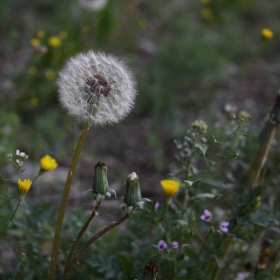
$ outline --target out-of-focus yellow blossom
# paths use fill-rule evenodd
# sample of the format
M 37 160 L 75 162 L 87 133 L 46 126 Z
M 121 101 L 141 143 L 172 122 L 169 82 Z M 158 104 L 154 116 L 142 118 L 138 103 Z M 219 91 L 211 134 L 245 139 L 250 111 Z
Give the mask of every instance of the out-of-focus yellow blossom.
M 59 47 L 61 44 L 61 39 L 59 37 L 55 36 L 51 36 L 48 40 L 48 44 L 52 47 Z
M 54 71 L 50 69 L 48 69 L 45 73 L 46 78 L 49 80 L 53 80 L 55 77 L 56 76 Z
M 90 27 L 87 25 L 86 25 L 82 27 L 82 32 L 84 33 L 88 33 L 90 31 Z
M 143 29 L 147 28 L 149 24 L 149 21 L 145 18 L 141 18 L 138 23 L 140 28 Z
M 178 191 L 180 184 L 179 182 L 172 180 L 163 180 L 160 182 L 164 193 L 167 197 L 171 197 L 172 196 Z
M 40 38 L 44 38 L 45 36 L 45 31 L 43 30 L 38 30 L 36 33 L 37 37 Z
M 38 105 L 39 101 L 38 97 L 32 97 L 30 100 L 31 105 L 36 106 Z
M 31 75 L 33 75 L 37 73 L 37 68 L 34 66 L 30 66 L 28 69 L 28 73 Z
M 62 39 L 66 39 L 68 36 L 68 32 L 66 31 L 61 31 L 59 34 L 60 38 Z
M 41 44 L 40 40 L 36 38 L 32 38 L 30 41 L 30 45 L 35 47 L 40 45 Z
M 18 198 L 19 200 L 23 200 L 28 192 L 32 184 L 32 181 L 28 179 L 23 180 L 19 179 L 18 180 L 18 186 L 17 190 L 18 194 Z
M 209 8 L 204 8 L 201 10 L 201 14 L 202 16 L 205 20 L 209 20 L 210 21 L 214 19 L 214 15 L 211 9 Z
M 261 31 L 262 37 L 263 39 L 268 40 L 272 38 L 274 34 L 272 31 L 266 28 L 262 29 L 262 33 Z
M 48 155 L 47 155 L 43 157 L 42 157 L 40 161 L 40 166 L 42 171 L 49 171 L 57 168 L 58 165 L 55 159 Z
M 210 3 L 210 0 L 200 0 L 200 2 L 202 5 L 206 5 Z

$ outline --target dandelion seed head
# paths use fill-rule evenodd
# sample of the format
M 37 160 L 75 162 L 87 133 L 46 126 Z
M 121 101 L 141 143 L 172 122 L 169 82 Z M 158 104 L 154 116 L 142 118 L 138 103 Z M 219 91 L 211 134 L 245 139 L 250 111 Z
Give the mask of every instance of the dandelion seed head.
M 88 121 L 92 124 L 102 125 L 115 123 L 124 118 L 131 110 L 134 104 L 134 100 L 136 96 L 135 81 L 132 74 L 123 63 L 113 56 L 99 52 L 87 51 L 89 52 L 79 54 L 69 59 L 59 74 L 58 84 L 59 92 L 59 99 L 63 107 L 67 109 L 69 114 L 77 117 L 83 121 Z

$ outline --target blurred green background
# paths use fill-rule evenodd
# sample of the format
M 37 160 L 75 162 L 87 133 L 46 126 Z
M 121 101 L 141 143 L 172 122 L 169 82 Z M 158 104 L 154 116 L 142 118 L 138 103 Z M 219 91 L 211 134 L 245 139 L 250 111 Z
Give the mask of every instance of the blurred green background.
M 122 0 L 38 0 L 26 1 L 14 0 L 6 1 L 0 0 L 0 89 L 0 170 L 5 170 L 7 163 L 7 154 L 19 149 L 29 155 L 31 162 L 36 163 L 46 153 L 56 158 L 60 167 L 68 167 L 82 125 L 76 120 L 68 116 L 58 103 L 56 81 L 57 75 L 66 60 L 77 53 L 90 49 L 114 54 L 127 63 L 136 76 L 138 92 L 135 108 L 125 120 L 114 126 L 90 129 L 79 172 L 83 190 L 90 188 L 94 165 L 99 160 L 103 160 L 112 171 L 110 176 L 117 180 L 134 171 L 141 175 L 144 192 L 153 195 L 159 192 L 152 187 L 169 171 L 165 164 L 173 158 L 175 148 L 172 139 L 184 136 L 191 123 L 197 119 L 207 121 L 210 134 L 219 135 L 219 124 L 222 120 L 225 106 L 230 103 L 237 111 L 247 110 L 251 115 L 248 155 L 258 149 L 256 138 L 265 117 L 272 107 L 279 87 L 280 66 L 280 26 L 279 22 L 280 0 L 265 1 L 261 0 L 163 0 L 159 1 L 143 0 L 126 1 Z M 51 236 L 53 227 L 40 225 L 41 236 Z M 275 35 L 270 39 L 262 38 L 262 28 L 269 28 Z M 43 190 L 43 194 L 61 191 L 61 183 Z M 38 218 L 45 219 L 52 217 L 54 210 L 38 212 Z M 32 228 L 27 221 L 22 227 Z M 43 240 L 37 240 L 39 245 Z

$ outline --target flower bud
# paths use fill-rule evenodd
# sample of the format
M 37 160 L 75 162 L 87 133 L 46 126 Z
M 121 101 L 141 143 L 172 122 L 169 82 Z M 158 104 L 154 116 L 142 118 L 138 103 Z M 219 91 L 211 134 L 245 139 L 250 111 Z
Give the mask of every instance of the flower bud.
M 135 172 L 132 172 L 132 173 L 128 175 L 126 182 L 124 198 L 124 202 L 129 208 L 129 206 L 133 206 L 142 199 L 139 181 L 139 178 Z
M 18 186 L 17 190 L 18 194 L 18 198 L 20 201 L 24 199 L 30 188 L 32 184 L 32 181 L 28 179 L 23 180 L 19 179 L 18 180 Z
M 92 189 L 92 193 L 95 199 L 98 196 L 100 196 L 104 198 L 107 193 L 108 193 L 109 189 L 109 187 L 107 177 L 107 167 L 103 162 L 99 161 L 95 166 L 95 171 Z
M 142 276 L 142 278 L 140 279 L 145 280 L 156 280 L 158 273 L 158 264 L 154 261 L 149 261 L 147 265 L 144 268 Z

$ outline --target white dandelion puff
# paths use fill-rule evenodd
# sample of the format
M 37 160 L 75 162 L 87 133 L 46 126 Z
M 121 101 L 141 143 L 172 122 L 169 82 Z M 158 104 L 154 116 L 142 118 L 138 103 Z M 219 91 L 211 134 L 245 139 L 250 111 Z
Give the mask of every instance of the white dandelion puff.
M 87 51 L 89 52 L 79 54 L 69 59 L 62 70 L 60 71 L 58 81 L 59 99 L 63 107 L 67 109 L 69 114 L 77 117 L 92 124 L 102 125 L 115 123 L 124 118 L 132 109 L 136 95 L 135 82 L 133 75 L 129 69 L 120 61 L 116 57 L 99 52 Z

